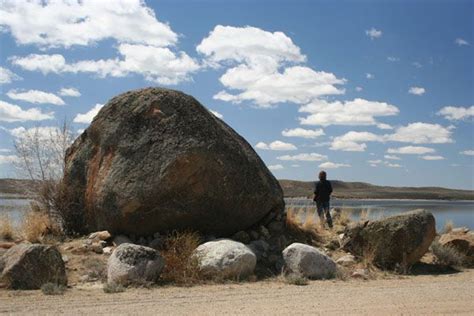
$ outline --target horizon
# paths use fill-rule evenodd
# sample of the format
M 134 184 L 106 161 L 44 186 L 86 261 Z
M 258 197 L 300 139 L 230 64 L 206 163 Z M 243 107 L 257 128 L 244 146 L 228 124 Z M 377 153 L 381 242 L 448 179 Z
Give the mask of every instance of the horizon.
M 115 95 L 131 90 L 151 86 L 159 86 L 182 91 L 194 97 L 246 139 L 278 180 L 315 181 L 319 170 L 326 169 L 329 178 L 345 182 L 362 182 L 380 186 L 407 187 L 434 187 L 474 191 L 474 30 L 474 1 L 412 1 L 370 2 L 252 1 L 191 1 L 174 5 L 175 1 L 114 1 L 115 7 L 92 1 L 70 4 L 46 2 L 42 5 L 5 0 L 0 7 L 0 178 L 14 178 L 17 174 L 12 164 L 16 158 L 12 142 L 26 130 L 38 126 L 47 133 L 62 118 L 68 118 L 76 135 L 86 128 L 103 105 Z

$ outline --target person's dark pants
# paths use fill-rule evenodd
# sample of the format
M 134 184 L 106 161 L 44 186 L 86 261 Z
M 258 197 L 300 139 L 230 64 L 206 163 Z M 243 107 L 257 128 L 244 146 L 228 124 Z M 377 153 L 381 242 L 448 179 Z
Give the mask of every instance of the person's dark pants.
M 326 220 L 328 224 L 328 225 L 331 229 L 333 225 L 332 223 L 332 219 L 330 213 L 330 205 L 329 201 L 327 202 L 316 202 L 318 215 L 323 221 L 323 213 L 326 217 Z

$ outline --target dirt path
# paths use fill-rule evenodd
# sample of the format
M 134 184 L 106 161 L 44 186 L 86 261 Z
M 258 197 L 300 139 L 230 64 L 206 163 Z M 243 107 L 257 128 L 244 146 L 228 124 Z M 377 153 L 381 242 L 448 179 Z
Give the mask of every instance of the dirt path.
M 211 285 L 188 288 L 166 287 L 149 290 L 145 289 L 133 289 L 117 294 L 105 294 L 98 285 L 94 287 L 70 290 L 63 296 L 45 296 L 38 291 L 12 291 L 0 290 L 0 313 L 15 314 L 50 314 L 87 315 L 108 314 L 121 315 L 126 314 L 143 315 L 170 314 L 189 315 L 204 315 L 240 314 L 247 315 L 354 314 L 418 314 L 474 314 L 474 269 L 462 273 L 436 276 L 412 276 L 399 279 L 392 279 L 365 281 L 356 280 L 348 281 L 313 281 L 307 286 L 288 285 L 275 280 L 263 282 L 223 285 Z

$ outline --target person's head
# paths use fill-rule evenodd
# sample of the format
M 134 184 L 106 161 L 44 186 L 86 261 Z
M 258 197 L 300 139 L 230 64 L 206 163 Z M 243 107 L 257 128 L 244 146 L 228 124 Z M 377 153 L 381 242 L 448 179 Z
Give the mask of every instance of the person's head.
M 324 171 L 320 171 L 319 174 L 319 180 L 326 180 L 327 176 L 326 172 Z

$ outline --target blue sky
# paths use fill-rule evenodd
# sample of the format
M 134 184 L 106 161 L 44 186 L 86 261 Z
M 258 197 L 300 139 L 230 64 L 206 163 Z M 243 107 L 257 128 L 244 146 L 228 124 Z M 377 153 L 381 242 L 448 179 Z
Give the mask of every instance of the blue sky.
M 72 121 L 74 130 L 85 129 L 97 110 L 112 97 L 127 90 L 148 86 L 165 86 L 191 94 L 247 139 L 279 179 L 313 180 L 320 169 L 326 169 L 331 179 L 400 186 L 437 186 L 474 189 L 474 131 L 473 127 L 474 107 L 474 5 L 472 1 L 147 1 L 115 1 L 49 2 L 0 0 L 0 177 L 15 177 L 13 141 L 29 128 L 40 127 L 46 129 L 66 118 Z

